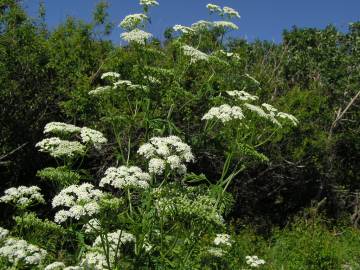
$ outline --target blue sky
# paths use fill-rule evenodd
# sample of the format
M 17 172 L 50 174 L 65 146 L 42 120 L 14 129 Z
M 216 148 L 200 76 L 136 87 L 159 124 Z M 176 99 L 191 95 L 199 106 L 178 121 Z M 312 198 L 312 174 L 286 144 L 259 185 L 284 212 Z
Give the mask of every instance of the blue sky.
M 294 25 L 301 27 L 314 27 L 323 28 L 329 24 L 333 24 L 343 31 L 347 29 L 349 23 L 360 20 L 360 0 L 219 0 L 215 1 L 201 0 L 158 0 L 161 6 L 151 9 L 152 24 L 148 30 L 159 38 L 163 38 L 163 31 L 168 27 L 177 24 L 188 25 L 201 19 L 210 20 L 217 20 L 217 16 L 209 16 L 207 9 L 205 7 L 207 3 L 213 3 L 222 6 L 229 6 L 238 10 L 241 15 L 241 20 L 234 20 L 240 28 L 232 33 L 232 36 L 242 37 L 250 41 L 256 39 L 267 40 L 277 42 L 281 42 L 281 34 L 284 29 L 289 29 Z M 45 0 L 47 12 L 46 19 L 51 30 L 54 27 L 65 20 L 67 15 L 69 15 L 89 21 L 91 20 L 92 12 L 98 0 Z M 141 12 L 141 8 L 138 4 L 139 0 L 108 0 L 110 7 L 109 11 L 111 20 L 117 25 L 128 14 Z M 39 0 L 23 0 L 24 4 L 31 16 L 36 16 L 38 8 Z M 120 43 L 120 37 L 121 29 L 116 27 L 113 32 L 110 38 L 116 43 Z

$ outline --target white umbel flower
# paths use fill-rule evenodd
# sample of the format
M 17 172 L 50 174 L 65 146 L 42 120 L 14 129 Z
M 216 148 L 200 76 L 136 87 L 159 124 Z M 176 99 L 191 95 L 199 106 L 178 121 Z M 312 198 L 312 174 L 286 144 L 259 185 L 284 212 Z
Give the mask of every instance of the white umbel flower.
M 185 26 L 177 24 L 177 26 L 176 24 L 173 28 L 174 31 L 184 33 L 182 34 L 187 34 L 195 32 L 193 31 L 195 30 L 190 27 Z
M 46 266 L 44 270 L 61 270 L 65 268 L 66 267 L 64 263 L 62 262 L 54 262 Z
M 227 94 L 233 97 L 234 97 L 239 100 L 244 101 L 252 100 L 253 101 L 258 100 L 258 96 L 249 94 L 249 93 L 245 91 L 241 91 L 235 90 L 233 91 L 227 91 Z
M 222 10 L 220 6 L 213 4 L 210 3 L 206 5 L 206 8 L 209 9 L 210 13 L 217 13 L 221 14 L 222 12 Z
M 299 122 L 299 120 L 294 116 L 290 114 L 282 112 L 279 112 L 277 115 L 277 117 L 290 120 L 294 126 L 297 126 Z
M 213 23 L 209 21 L 201 20 L 196 22 L 191 25 L 191 28 L 196 31 L 200 31 L 209 30 L 213 25 Z
M 53 157 L 58 158 L 69 157 L 71 158 L 76 156 L 80 156 L 85 154 L 85 146 L 83 145 L 79 142 L 75 141 L 61 140 L 60 138 L 56 137 L 50 137 L 52 138 L 48 138 L 44 139 L 36 144 L 36 147 L 39 147 L 39 151 L 48 153 Z
M 104 79 L 109 77 L 114 78 L 119 78 L 120 76 L 120 74 L 116 72 L 105 72 L 107 73 L 103 73 L 101 77 L 101 79 Z
M 260 259 L 256 256 L 246 256 L 246 262 L 250 267 L 257 268 L 261 265 L 265 264 L 266 263 L 265 260 L 261 259 Z
M 214 27 L 226 29 L 226 28 L 234 30 L 236 30 L 240 28 L 235 24 L 231 22 L 227 21 L 214 21 L 213 24 Z
M 137 27 L 141 24 L 146 20 L 148 19 L 147 15 L 140 13 L 136 14 L 127 15 L 120 23 L 119 26 L 128 31 L 134 30 Z
M 13 204 L 19 207 L 26 207 L 36 203 L 45 203 L 43 196 L 40 192 L 40 188 L 36 186 L 32 186 L 28 187 L 24 186 L 20 186 L 16 188 L 14 187 L 8 189 L 4 192 L 5 194 L 1 197 L 0 198 L 0 202 L 8 203 Z
M 149 186 L 148 182 L 149 182 L 151 178 L 149 174 L 142 171 L 139 167 L 133 166 L 129 167 L 125 166 L 120 166 L 119 168 L 111 167 L 106 170 L 104 179 L 103 177 L 98 185 L 103 188 L 105 185 L 109 185 L 117 189 L 136 188 L 148 188 Z
M 260 107 L 259 106 L 247 103 L 245 103 L 244 106 L 249 110 L 254 112 L 259 116 L 263 118 L 269 119 L 269 115 Z
M 80 134 L 82 142 L 86 144 L 88 143 L 92 143 L 93 144 L 95 148 L 99 149 L 103 144 L 107 143 L 107 140 L 102 133 L 96 130 L 85 127 L 83 127 Z
M 89 92 L 88 94 L 93 96 L 97 96 L 106 94 L 110 93 L 112 89 L 111 86 L 100 86 L 95 89 L 90 91 Z
M 4 228 L 0 227 L 0 242 L 7 238 L 7 237 L 9 234 L 9 230 L 8 230 Z
M 95 189 L 93 185 L 88 183 L 85 183 L 81 185 L 72 185 L 63 189 L 60 193 L 53 198 L 52 203 L 52 208 L 60 207 L 64 207 L 68 209 L 64 210 L 64 209 L 58 211 L 55 215 L 55 223 L 62 223 L 71 218 L 78 220 L 84 216 L 91 217 L 99 212 L 99 207 L 98 202 L 104 195 L 99 189 Z
M 182 47 L 184 55 L 190 56 L 191 57 L 191 61 L 189 62 L 194 63 L 200 61 L 208 61 L 209 56 L 206 54 L 190 46 L 186 45 L 182 46 Z
M 227 104 L 224 104 L 218 107 L 212 107 L 202 118 L 202 120 L 208 120 L 217 119 L 221 121 L 223 123 L 225 123 L 229 121 L 237 119 L 240 120 L 244 118 L 244 115 L 241 108 L 237 106 L 235 106 L 231 107 L 231 106 Z
M 134 29 L 133 31 L 127 32 L 121 34 L 121 38 L 126 41 L 130 43 L 132 42 L 137 43 L 143 45 L 145 45 L 146 41 L 152 37 L 152 34 L 139 29 Z
M 80 128 L 74 125 L 60 122 L 49 122 L 51 123 L 47 123 L 44 128 L 44 134 L 50 133 L 57 134 L 59 133 L 64 134 L 71 134 L 75 133 L 80 132 Z
M 160 4 L 155 0 L 140 0 L 140 5 L 143 6 L 149 7 L 152 6 L 157 6 Z
M 217 234 L 213 242 L 216 246 L 223 245 L 227 246 L 231 246 L 232 245 L 230 237 L 230 235 L 226 234 Z
M 149 172 L 153 174 L 160 175 L 165 171 L 166 166 L 180 174 L 184 174 L 186 172 L 186 168 L 185 164 L 194 160 L 194 157 L 191 151 L 191 147 L 185 143 L 183 143 L 179 137 L 175 136 L 170 136 L 168 137 L 155 137 L 151 138 L 149 143 L 144 144 L 139 148 L 138 153 L 144 157 L 149 160 Z
M 223 6 L 223 13 L 224 15 L 229 17 L 230 18 L 235 18 L 233 17 L 240 18 L 239 12 L 234 9 L 230 7 L 225 6 L 224 8 Z
M 9 262 L 14 264 L 15 266 L 21 263 L 27 266 L 32 266 L 39 265 L 44 258 L 46 257 L 47 253 L 45 250 L 38 247 L 34 245 L 30 244 L 24 240 L 21 240 L 13 238 L 8 238 L 3 244 L 0 250 L 0 257 L 6 258 Z

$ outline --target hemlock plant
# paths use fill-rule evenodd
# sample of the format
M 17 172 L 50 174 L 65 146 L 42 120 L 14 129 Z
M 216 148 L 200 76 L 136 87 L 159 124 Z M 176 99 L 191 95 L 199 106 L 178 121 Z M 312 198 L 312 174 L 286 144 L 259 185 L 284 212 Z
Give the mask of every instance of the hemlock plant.
M 220 42 L 229 31 L 239 29 L 231 20 L 241 16 L 233 8 L 207 4 L 210 13 L 219 15 L 224 20 L 211 22 L 200 21 L 189 26 L 175 25 L 173 29 L 178 32 L 177 45 L 181 66 L 172 68 L 140 66 L 139 81 L 124 78 L 119 72 L 109 71 L 102 74 L 99 81 L 103 84 L 88 92 L 88 96 L 95 99 L 105 108 L 104 121 L 109 126 L 115 142 L 109 141 L 103 133 L 95 129 L 59 122 L 50 122 L 44 128 L 45 138 L 36 145 L 40 152 L 47 153 L 56 160 L 58 167 L 45 168 L 37 174 L 42 178 L 56 184 L 57 193 L 51 200 L 55 222 L 71 237 L 61 245 L 61 250 L 49 251 L 12 236 L 7 229 L 0 228 L 0 255 L 4 266 L 34 269 L 168 269 L 203 269 L 210 262 L 215 267 L 227 267 L 226 258 L 231 251 L 233 242 L 225 216 L 232 207 L 232 196 L 227 190 L 233 180 L 254 161 L 269 162 L 268 158 L 258 150 L 260 146 L 266 144 L 272 136 L 286 125 L 295 127 L 299 122 L 293 115 L 283 112 L 269 104 L 259 102 L 259 97 L 245 90 L 223 90 L 223 95 L 213 96 L 214 106 L 210 106 L 200 117 L 204 124 L 201 132 L 205 137 L 222 140 L 224 147 L 223 171 L 219 179 L 209 179 L 204 175 L 198 175 L 191 171 L 191 164 L 196 161 L 196 153 L 176 126 L 167 135 L 151 121 L 166 122 L 167 119 L 156 119 L 156 110 L 151 109 L 151 103 L 156 101 L 156 88 L 165 82 L 164 78 L 174 77 L 174 84 L 181 85 L 186 70 L 206 65 L 214 71 L 213 64 L 219 62 L 228 65 L 240 59 L 237 54 L 216 50 L 211 53 L 201 51 L 190 39 L 200 40 L 204 30 L 212 29 L 221 32 Z M 151 33 L 144 31 L 150 20 L 149 8 L 160 4 L 156 1 L 140 0 L 144 12 L 126 16 L 119 25 L 126 31 L 120 37 L 141 57 L 146 57 L 150 52 Z M 16 220 L 25 226 L 26 216 L 34 211 L 36 204 L 45 202 L 38 187 L 22 187 L 7 189 L 0 200 L 21 208 Z M 100 153 L 110 148 L 117 148 L 119 155 L 116 162 L 104 162 L 101 175 L 84 174 L 80 167 L 94 153 Z M 147 125 L 141 129 L 133 129 L 129 122 L 128 129 L 118 129 L 119 117 L 125 116 L 136 122 L 139 113 Z M 266 262 L 256 256 L 248 256 L 245 261 L 249 267 L 261 267 Z M 139 138 L 135 141 L 131 140 L 130 132 L 138 132 Z M 121 99 L 127 107 L 118 106 Z M 172 114 L 169 108 L 168 118 Z

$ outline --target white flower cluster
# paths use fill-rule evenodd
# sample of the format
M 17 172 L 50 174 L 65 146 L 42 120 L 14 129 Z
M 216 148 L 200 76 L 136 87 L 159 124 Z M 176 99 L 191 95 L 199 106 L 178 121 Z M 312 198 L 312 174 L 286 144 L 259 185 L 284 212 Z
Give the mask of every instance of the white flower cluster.
M 46 266 L 44 270 L 84 270 L 84 268 L 79 266 L 68 266 L 67 268 L 63 262 L 54 262 Z
M 216 13 L 221 16 L 226 16 L 229 18 L 240 18 L 240 16 L 238 12 L 234 9 L 230 7 L 224 6 L 226 7 L 221 8 L 220 6 L 213 4 L 208 4 L 205 6 L 209 9 L 210 13 Z
M 195 30 L 190 27 L 185 26 L 177 24 L 174 27 L 173 25 L 173 30 L 177 32 L 182 32 L 180 33 L 187 34 L 195 32 L 193 31 Z
M 152 34 L 139 29 L 134 29 L 133 31 L 127 32 L 122 33 L 120 37 L 126 41 L 130 43 L 130 42 L 134 42 L 143 45 L 145 45 L 146 40 L 150 39 L 152 36 Z
M 286 119 L 291 121 L 294 126 L 297 126 L 299 122 L 297 118 L 294 116 L 290 114 L 282 112 L 278 112 L 278 110 L 269 104 L 263 103 L 262 105 L 267 111 L 266 113 L 261 107 L 247 103 L 243 105 L 248 109 L 254 112 L 260 116 L 261 117 L 268 119 L 275 124 L 280 127 L 282 127 L 281 123 L 275 118 L 281 118 Z
M 194 157 L 191 151 L 191 147 L 185 143 L 183 143 L 179 137 L 175 136 L 171 136 L 167 137 L 154 137 L 150 139 L 150 142 L 143 145 L 139 148 L 138 153 L 143 156 L 147 159 L 149 159 L 149 172 L 158 175 L 162 175 L 167 165 L 171 170 L 175 170 L 177 173 L 182 174 L 186 173 L 186 167 L 184 163 L 193 161 Z
M 229 17 L 229 18 L 233 18 L 234 17 L 239 18 L 241 17 L 238 12 L 239 11 L 237 11 L 234 9 L 230 7 L 225 6 L 224 8 L 223 6 L 223 14 Z
M 107 143 L 107 140 L 102 133 L 96 130 L 85 127 L 83 127 L 80 134 L 82 142 L 86 144 L 88 143 L 92 143 L 93 144 L 95 148 L 99 149 L 103 143 L 104 144 Z
M 233 97 L 234 97 L 239 100 L 244 101 L 253 100 L 251 101 L 258 100 L 258 96 L 249 94 L 248 92 L 235 90 L 233 91 L 227 91 L 227 94 Z
M 213 24 L 214 27 L 226 29 L 226 28 L 236 30 L 240 28 L 235 24 L 231 22 L 227 21 L 214 21 Z
M 66 267 L 64 263 L 62 262 L 54 262 L 46 266 L 44 270 L 61 270 L 65 268 Z
M 207 252 L 212 255 L 216 257 L 222 257 L 225 253 L 223 249 L 219 248 L 209 247 L 211 248 L 208 248 Z
M 133 234 L 126 232 L 122 230 L 117 230 L 117 231 L 110 233 L 108 233 L 105 237 L 110 249 L 111 250 L 116 251 L 116 250 L 119 245 L 119 244 L 124 245 L 128 243 L 135 242 L 135 238 Z M 102 247 L 102 241 L 100 236 L 98 236 L 95 240 L 93 244 L 93 247 Z
M 230 246 L 232 245 L 230 237 L 230 235 L 226 234 L 217 234 L 213 242 L 216 246 L 221 245 Z
M 233 120 L 238 119 L 240 120 L 244 118 L 244 115 L 241 108 L 237 106 L 235 106 L 231 107 L 231 106 L 227 104 L 224 104 L 218 107 L 212 107 L 202 118 L 202 120 L 208 120 L 217 119 L 221 121 L 223 123 Z
M 101 227 L 100 221 L 97 219 L 91 219 L 87 222 L 89 223 L 84 224 L 83 228 L 86 234 L 87 233 L 93 233 L 97 231 L 100 231 Z
M 90 251 L 85 254 L 85 255 L 80 264 L 83 268 L 82 269 L 102 270 L 108 269 L 107 266 L 107 259 L 104 253 L 100 251 Z M 110 257 L 109 255 L 110 263 L 113 264 L 114 262 L 114 257 L 112 253 Z
M 148 80 L 150 83 L 157 84 L 161 84 L 161 81 L 158 79 L 152 76 L 144 76 L 144 79 Z
M 32 186 L 28 187 L 24 186 L 20 186 L 16 188 L 14 187 L 5 190 L 5 194 L 1 197 L 0 198 L 0 202 L 9 203 L 11 203 L 19 207 L 26 207 L 32 204 L 37 203 L 45 203 L 43 196 L 40 192 L 40 188 L 36 186 Z
M 295 126 L 297 126 L 299 122 L 299 120 L 294 116 L 290 114 L 282 112 L 278 112 L 277 117 L 278 117 L 290 120 L 293 124 Z
M 78 220 L 83 216 L 90 217 L 99 212 L 99 208 L 98 201 L 102 198 L 104 194 L 99 189 L 94 189 L 93 184 L 85 183 L 81 185 L 72 185 L 64 189 L 57 195 L 53 198 L 52 205 L 53 208 L 60 207 L 65 207 L 69 209 L 65 210 L 59 210 L 55 215 L 54 219 L 56 223 L 62 223 L 71 218 Z
M 142 171 L 139 167 L 133 166 L 128 167 L 126 166 L 120 166 L 119 168 L 111 167 L 106 170 L 104 179 L 103 177 L 98 185 L 103 188 L 105 185 L 109 185 L 113 187 L 118 189 L 135 188 L 144 188 L 144 189 L 149 187 L 149 182 L 151 178 L 149 174 Z
M 112 89 L 111 86 L 100 86 L 95 89 L 88 92 L 90 93 L 87 94 L 95 96 L 102 95 L 110 93 Z
M 0 242 L 7 238 L 7 237 L 9 234 L 9 230 L 8 230 L 4 228 L 0 227 Z
M 209 9 L 210 12 L 213 13 L 220 13 L 222 12 L 222 8 L 220 6 L 213 4 L 210 3 L 206 5 L 206 8 Z
M 55 133 L 71 134 L 76 133 L 80 131 L 80 128 L 74 125 L 60 122 L 51 122 L 47 124 L 46 124 L 44 128 L 44 134 L 51 133 Z
M 34 245 L 30 244 L 24 240 L 21 240 L 13 238 L 8 238 L 0 249 L 0 257 L 6 258 L 9 262 L 14 264 L 15 266 L 20 263 L 28 266 L 32 265 L 32 266 L 40 264 L 42 260 L 46 257 L 47 253 L 45 250 L 38 247 Z
M 101 77 L 101 79 L 104 79 L 109 77 L 114 78 L 119 78 L 120 76 L 120 74 L 116 72 L 105 72 L 107 73 L 103 73 Z
M 70 157 L 80 156 L 85 154 L 86 146 L 77 141 L 62 140 L 58 137 L 52 137 L 44 139 L 36 144 L 36 147 L 40 147 L 39 151 L 48 153 L 52 156 L 56 158 Z M 76 126 L 64 123 L 56 122 L 51 122 L 46 125 L 44 129 L 44 133 L 59 133 L 66 134 L 79 133 L 83 143 L 87 144 L 87 143 L 91 142 L 95 148 L 100 149 L 101 145 L 106 143 L 108 141 L 101 132 L 85 127 L 80 128 Z
M 48 138 L 44 139 L 36 144 L 36 147 L 39 147 L 39 151 L 48 153 L 53 157 L 57 158 L 68 157 L 74 157 L 78 155 L 80 155 L 80 156 L 85 154 L 85 146 L 80 143 L 81 142 L 73 141 L 63 140 L 57 137 L 50 137 L 52 138 Z
M 128 31 L 134 30 L 137 27 L 141 24 L 146 20 L 148 19 L 147 15 L 140 13 L 136 14 L 132 14 L 128 15 L 120 22 L 119 26 Z
M 157 6 L 160 4 L 155 0 L 140 0 L 140 5 L 148 7 L 151 6 Z
M 266 260 L 260 259 L 256 256 L 246 256 L 246 263 L 251 267 L 257 268 L 261 265 L 265 264 L 266 262 L 264 261 Z
M 213 25 L 213 23 L 208 21 L 203 20 L 199 20 L 201 21 L 196 22 L 191 25 L 191 28 L 196 31 L 201 31 L 210 29 Z
M 191 61 L 189 62 L 194 63 L 200 61 L 208 61 L 209 56 L 206 54 L 190 46 L 186 45 L 182 46 L 182 47 L 184 54 L 191 57 Z

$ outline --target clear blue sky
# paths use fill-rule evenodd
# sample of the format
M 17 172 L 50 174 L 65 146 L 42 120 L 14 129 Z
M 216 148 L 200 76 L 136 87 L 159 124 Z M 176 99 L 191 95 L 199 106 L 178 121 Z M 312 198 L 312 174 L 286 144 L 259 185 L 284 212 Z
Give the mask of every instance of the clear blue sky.
M 323 28 L 330 23 L 342 30 L 346 30 L 350 22 L 360 21 L 360 0 L 219 0 L 215 1 L 201 0 L 158 0 L 161 6 L 151 9 L 152 20 L 152 24 L 148 30 L 154 34 L 157 38 L 162 38 L 165 28 L 177 24 L 188 25 L 201 19 L 210 20 L 217 20 L 216 16 L 209 16 L 207 9 L 205 7 L 207 3 L 213 3 L 222 6 L 229 6 L 238 10 L 242 16 L 240 20 L 234 20 L 240 28 L 231 35 L 245 38 L 250 41 L 257 39 L 280 42 L 283 29 L 289 29 L 294 25 L 301 27 L 314 27 Z M 89 21 L 91 20 L 92 12 L 98 0 L 45 0 L 47 12 L 46 19 L 50 29 L 66 19 L 66 16 L 69 15 Z M 127 15 L 133 13 L 138 13 L 142 10 L 138 4 L 139 0 L 108 0 L 110 7 L 109 11 L 111 19 L 116 25 Z M 36 16 L 38 8 L 39 0 L 24 0 L 24 4 L 31 16 Z M 120 43 L 120 37 L 121 29 L 116 27 L 111 35 L 111 39 L 116 43 Z

